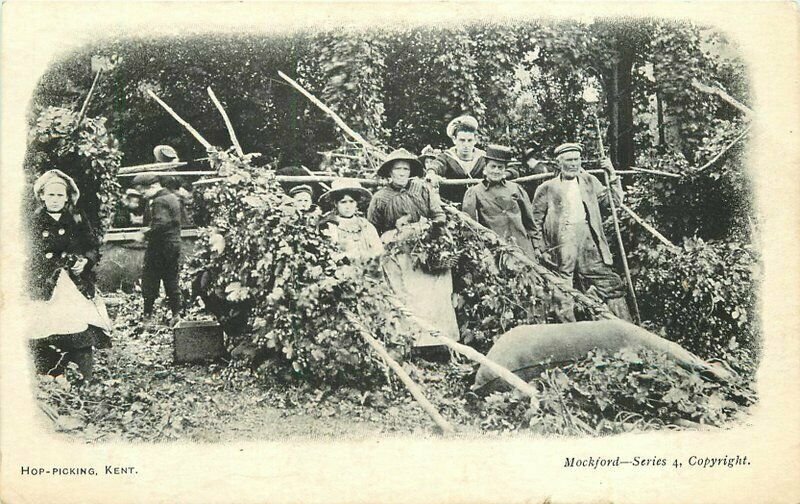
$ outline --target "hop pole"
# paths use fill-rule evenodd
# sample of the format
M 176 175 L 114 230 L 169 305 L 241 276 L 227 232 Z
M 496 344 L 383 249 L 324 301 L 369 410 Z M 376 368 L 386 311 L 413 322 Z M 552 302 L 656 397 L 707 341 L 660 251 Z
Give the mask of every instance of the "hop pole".
M 640 314 L 636 297 L 632 282 L 628 263 L 619 225 L 616 204 L 614 200 L 613 191 L 608 173 L 604 172 L 603 174 L 608 193 L 609 202 L 616 235 L 624 270 L 626 282 L 632 303 L 634 320 L 637 325 L 641 324 Z M 605 150 L 603 144 L 599 118 L 595 114 L 595 119 L 598 137 L 598 143 L 601 157 L 605 157 Z
M 295 81 L 282 72 L 278 71 L 279 76 L 285 80 L 324 112 L 330 116 L 343 131 L 349 135 L 369 151 L 374 150 L 376 148 L 372 145 L 358 133 L 349 127 L 334 111 Z
M 222 116 L 229 134 L 231 140 L 236 152 L 241 158 L 245 155 L 240 145 L 231 122 L 227 113 L 210 86 L 206 88 L 209 96 Z
M 513 372 L 472 348 L 457 342 L 441 334 L 439 330 L 433 327 L 427 322 L 421 319 L 417 316 L 398 299 L 392 298 L 394 306 L 421 329 L 436 337 L 436 339 L 452 350 L 488 368 L 507 383 L 530 397 L 532 404 L 536 402 L 538 395 L 536 389 L 517 376 Z
M 168 105 L 155 94 L 152 90 L 148 89 L 147 93 L 179 123 L 186 128 L 193 137 L 205 147 L 207 151 L 211 151 L 215 150 L 213 146 L 198 132 L 186 121 L 182 118 Z
M 102 73 L 102 68 L 97 71 L 87 95 L 83 103 L 79 113 L 75 128 L 77 131 L 86 114 L 92 96 L 100 77 Z
M 453 434 L 455 431 L 453 427 L 426 398 L 422 390 L 410 377 L 403 369 L 388 353 L 381 343 L 366 330 L 363 325 L 355 315 L 347 312 L 346 317 L 355 327 L 360 335 L 397 375 L 409 391 L 412 396 L 443 432 L 447 434 Z

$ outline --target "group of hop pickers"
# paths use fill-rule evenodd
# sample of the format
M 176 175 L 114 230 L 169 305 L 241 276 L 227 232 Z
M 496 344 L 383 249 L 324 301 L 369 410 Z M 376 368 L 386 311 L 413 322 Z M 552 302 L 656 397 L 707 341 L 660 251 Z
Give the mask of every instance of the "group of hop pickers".
M 446 221 L 442 200 L 461 206 L 461 211 L 521 249 L 530 259 L 547 265 L 572 286 L 597 294 L 618 317 L 630 321 L 622 279 L 612 270 L 612 258 L 602 226 L 600 208 L 611 197 L 621 201 L 623 191 L 610 160 L 601 162 L 610 179 L 610 187 L 581 169 L 582 146 L 571 142 L 555 147 L 555 176 L 537 184 L 532 200 L 524 188 L 511 180 L 521 173 L 509 147 L 489 144 L 484 151 L 477 147 L 479 123 L 469 115 L 454 118 L 446 128 L 454 146 L 439 153 L 427 146 L 419 156 L 401 148 L 390 153 L 379 167 L 377 177 L 389 181 L 373 194 L 353 179 L 336 179 L 316 203 L 323 212 L 319 220 L 320 230 L 354 260 L 380 257 L 384 273 L 393 291 L 415 315 L 454 340 L 460 337 L 451 300 L 452 284 L 451 272 L 437 273 L 425 272 L 406 254 L 384 254 L 385 244 L 404 239 L 429 227 L 433 237 L 442 231 Z M 110 322 L 95 292 L 92 269 L 97 260 L 99 245 L 86 219 L 75 210 L 80 191 L 70 177 L 58 170 L 48 171 L 37 180 L 33 190 L 41 205 L 32 218 L 31 291 L 49 322 L 37 316 L 38 328 L 31 341 L 39 373 L 60 373 L 66 361 L 76 362 L 84 375 L 91 375 L 92 348 L 109 346 Z M 158 184 L 155 176 L 144 174 L 133 179 L 148 201 L 144 224 L 149 235 L 144 268 L 151 262 L 151 279 L 145 270 L 145 320 L 151 315 L 153 303 L 163 280 L 175 323 L 181 310 L 177 281 L 180 259 L 181 208 L 176 197 Z M 556 289 L 551 304 L 554 317 L 561 322 L 575 321 L 572 298 Z M 287 191 L 300 211 L 314 211 L 312 187 L 300 184 Z M 536 161 L 532 148 L 523 157 L 527 174 L 548 172 L 547 164 Z M 442 179 L 477 179 L 473 185 L 441 185 Z M 432 337 L 417 341 L 417 346 L 439 346 Z M 367 208 L 364 217 L 358 208 Z
M 516 246 L 532 260 L 547 265 L 570 285 L 597 295 L 618 318 L 630 321 L 624 282 L 612 269 L 613 260 L 603 228 L 600 207 L 609 204 L 609 197 L 621 202 L 623 190 L 611 161 L 607 159 L 600 163 L 609 176 L 609 186 L 604 185 L 593 175 L 581 169 L 582 146 L 575 143 L 562 144 L 553 150 L 556 161 L 553 177 L 536 185 L 532 200 L 526 189 L 511 180 L 521 175 L 511 147 L 489 144 L 485 150 L 477 148 L 478 124 L 472 116 L 461 116 L 450 122 L 446 130 L 454 146 L 438 153 L 428 146 L 417 156 L 403 148 L 391 152 L 378 169 L 377 177 L 389 181 L 373 194 L 353 180 L 341 179 L 334 181 L 330 190 L 321 196 L 318 203 L 325 214 L 320 220 L 322 228 L 352 258 L 370 258 L 383 254 L 385 245 L 417 234 L 430 227 L 432 237 L 440 234 L 446 220 L 443 202 L 458 205 L 465 214 Z M 438 274 L 423 270 L 407 253 L 384 254 L 381 263 L 387 279 L 394 292 L 414 314 L 450 338 L 458 340 L 459 332 L 452 303 L 452 278 L 449 271 Z M 549 307 L 558 322 L 575 322 L 573 297 L 555 288 Z M 288 191 L 302 209 L 313 209 L 313 189 L 306 185 L 296 185 Z M 547 165 L 537 161 L 528 150 L 523 159 L 527 174 L 547 173 Z M 475 184 L 441 184 L 444 179 L 476 179 Z M 434 338 L 424 337 L 416 346 L 438 346 Z M 366 208 L 366 216 L 359 216 L 358 207 Z

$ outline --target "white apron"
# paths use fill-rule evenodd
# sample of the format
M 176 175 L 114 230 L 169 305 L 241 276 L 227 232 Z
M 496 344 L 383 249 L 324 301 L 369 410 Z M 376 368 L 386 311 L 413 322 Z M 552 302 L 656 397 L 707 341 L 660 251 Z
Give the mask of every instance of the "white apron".
M 90 325 L 97 327 L 110 334 L 112 329 L 112 325 L 101 297 L 99 293 L 91 300 L 85 297 L 78 289 L 66 271 L 62 269 L 50 299 L 46 301 L 38 300 L 31 300 L 28 313 L 35 314 L 35 319 L 30 325 L 28 337 L 32 339 L 39 339 L 58 334 L 70 334 L 77 333 L 87 330 Z

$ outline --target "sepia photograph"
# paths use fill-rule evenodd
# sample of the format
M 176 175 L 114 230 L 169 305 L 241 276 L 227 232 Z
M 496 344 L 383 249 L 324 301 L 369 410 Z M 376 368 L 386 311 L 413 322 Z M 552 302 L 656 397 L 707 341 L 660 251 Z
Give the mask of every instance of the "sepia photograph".
M 14 299 L 16 310 L 3 309 L 4 324 L 14 324 L 13 360 L 5 356 L 1 375 L 12 380 L 14 400 L 28 403 L 29 442 L 83 451 L 86 456 L 5 463 L 4 479 L 14 478 L 7 502 L 47 502 L 60 483 L 134 486 L 150 456 L 120 454 L 191 449 L 190 465 L 232 446 L 317 447 L 381 445 L 450 449 L 431 455 L 433 467 L 480 464 L 480 451 L 521 447 L 573 447 L 550 457 L 550 469 L 566 480 L 600 472 L 712 476 L 767 482 L 773 470 L 744 446 L 682 452 L 626 451 L 627 440 L 659 439 L 674 448 L 695 439 L 738 438 L 763 424 L 757 415 L 777 394 L 762 378 L 773 371 L 766 348 L 782 345 L 797 321 L 777 330 L 762 307 L 774 293 L 764 290 L 770 255 L 777 249 L 763 204 L 772 198 L 754 174 L 775 168 L 754 160 L 763 119 L 775 105 L 758 94 L 747 43 L 704 17 L 625 16 L 615 12 L 556 17 L 535 15 L 435 17 L 444 4 L 379 5 L 380 16 L 348 24 L 348 10 L 331 4 L 304 22 L 295 17 L 315 4 L 157 4 L 154 12 L 127 2 L 140 21 L 164 15 L 152 31 L 100 21 L 91 33 L 53 50 L 15 98 L 25 145 L 14 145 L 18 166 L 3 162 L 4 190 L 3 223 L 17 237 L 4 247 L 4 299 Z M 207 494 L 159 493 L 115 496 L 68 494 L 70 502 L 618 502 L 686 502 L 685 494 L 596 493 L 592 499 L 571 492 L 457 494 L 458 478 L 417 494 L 317 493 Z M 205 20 L 220 8 L 293 19 L 280 27 L 187 26 L 167 22 L 190 7 Z M 797 397 L 796 341 L 776 365 Z M 790 406 L 786 441 L 797 443 L 796 406 Z M 782 484 L 800 475 L 796 448 Z M 779 95 L 797 110 L 797 82 Z M 485 448 L 459 460 L 449 458 L 472 443 Z M 789 502 L 798 497 L 796 493 L 770 494 L 763 502 Z M 786 218 L 797 221 L 796 203 L 785 193 Z M 796 279 L 796 257 L 789 256 L 785 280 Z M 783 295 L 796 317 L 796 288 Z M 710 486 L 696 502 L 715 501 Z M 783 237 L 795 244 L 797 227 Z M 1 436 L 15 436 L 5 421 Z M 9 74 L 4 48 L 4 88 Z

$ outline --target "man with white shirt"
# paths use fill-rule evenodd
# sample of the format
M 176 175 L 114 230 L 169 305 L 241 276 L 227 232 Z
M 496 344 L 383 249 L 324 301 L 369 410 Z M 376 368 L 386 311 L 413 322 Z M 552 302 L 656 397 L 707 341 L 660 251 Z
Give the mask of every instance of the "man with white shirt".
M 609 191 L 597 178 L 581 169 L 581 145 L 568 142 L 557 147 L 554 151 L 560 172 L 559 176 L 547 181 L 537 188 L 533 201 L 534 230 L 532 234 L 534 245 L 544 261 L 553 267 L 571 286 L 576 275 L 582 290 L 593 290 L 603 299 L 615 315 L 626 320 L 631 320 L 625 298 L 626 292 L 623 281 L 612 269 L 613 259 L 603 230 L 600 204 L 609 205 Z M 556 291 L 553 302 L 557 318 L 563 322 L 575 321 L 573 298 Z M 610 159 L 605 159 L 601 166 L 608 172 L 615 201 L 622 201 L 623 190 Z

